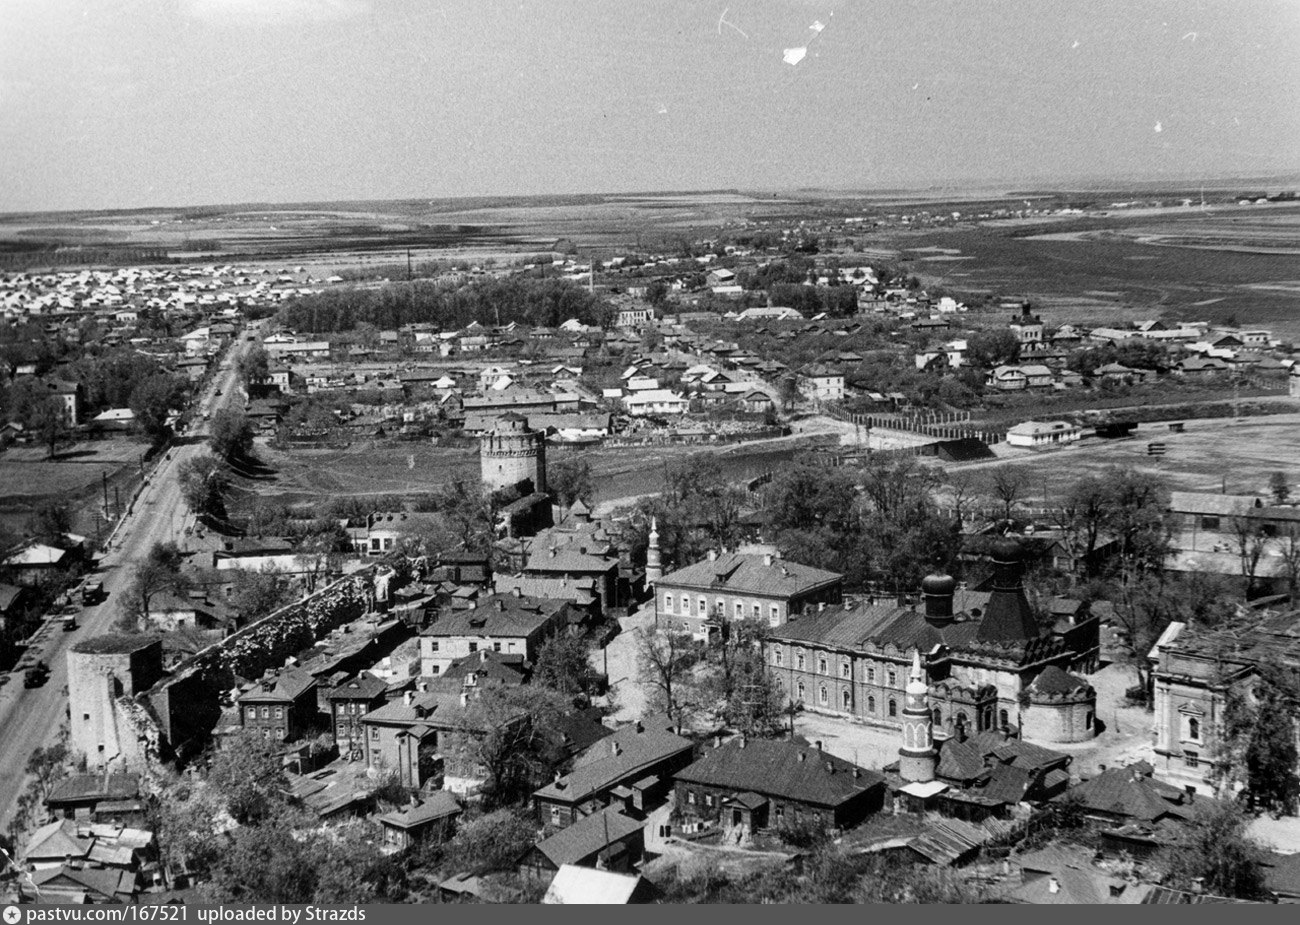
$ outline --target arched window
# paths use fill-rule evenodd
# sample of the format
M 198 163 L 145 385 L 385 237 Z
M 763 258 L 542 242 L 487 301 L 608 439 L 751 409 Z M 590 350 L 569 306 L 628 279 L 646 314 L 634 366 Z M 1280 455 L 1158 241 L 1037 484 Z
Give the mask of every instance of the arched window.
M 798 670 L 804 670 L 805 666 L 805 658 L 803 653 L 797 653 L 796 658 L 796 666 Z
M 941 725 L 941 712 L 939 708 L 934 708 L 932 712 L 932 723 L 935 725 Z
M 1086 715 L 1085 722 L 1085 728 L 1091 730 L 1093 726 L 1095 719 L 1093 712 L 1089 711 Z
M 895 688 L 897 680 L 896 670 L 892 667 L 887 670 L 887 685 Z
M 847 679 L 851 679 L 851 666 L 847 661 L 841 664 L 841 677 Z
M 999 712 L 999 722 L 1001 727 L 1005 727 L 1009 726 L 1009 715 L 1007 709 L 1001 709 Z
M 798 682 L 796 690 L 797 694 L 797 699 L 801 701 L 805 698 L 805 684 L 801 681 Z
M 959 726 L 969 729 L 969 718 L 963 711 L 958 713 L 957 720 Z
M 851 708 L 851 696 L 849 690 L 842 691 L 842 709 L 848 712 Z
M 828 692 L 826 687 L 822 685 L 819 690 L 819 703 L 822 705 L 828 705 Z
M 664 597 L 664 602 L 665 612 L 672 612 L 673 610 L 674 596 L 670 593 L 666 593 Z
M 825 657 L 820 657 L 818 663 L 818 669 L 819 673 L 823 674 L 827 674 L 827 661 Z
M 778 667 L 782 666 L 783 662 L 783 656 L 782 651 L 779 647 L 773 650 L 773 657 L 774 665 Z
M 896 699 L 890 698 L 887 705 L 887 712 L 889 717 L 895 717 L 897 714 L 897 708 Z
M 874 696 L 868 696 L 867 707 L 869 713 L 874 714 L 876 711 L 876 702 Z
M 1200 723 L 1198 719 L 1193 717 L 1189 717 L 1187 725 L 1188 733 L 1188 738 L 1192 740 L 1199 740 L 1200 736 Z

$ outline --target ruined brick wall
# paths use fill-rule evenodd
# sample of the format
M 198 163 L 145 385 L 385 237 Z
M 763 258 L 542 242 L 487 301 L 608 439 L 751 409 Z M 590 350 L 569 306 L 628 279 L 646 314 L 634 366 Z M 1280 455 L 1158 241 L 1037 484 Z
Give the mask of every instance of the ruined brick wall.
M 268 669 L 283 666 L 286 659 L 302 651 L 338 627 L 364 615 L 371 599 L 374 565 L 331 584 L 303 600 L 280 609 L 187 659 L 167 677 L 137 699 L 150 713 L 157 732 L 159 755 L 183 759 L 203 746 L 221 715 L 220 695 L 235 686 L 238 678 L 257 679 Z

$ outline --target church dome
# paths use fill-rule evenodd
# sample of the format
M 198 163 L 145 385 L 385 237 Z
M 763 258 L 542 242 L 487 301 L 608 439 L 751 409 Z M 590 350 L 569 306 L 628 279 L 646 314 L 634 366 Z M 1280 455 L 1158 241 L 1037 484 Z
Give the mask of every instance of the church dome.
M 995 562 L 1014 563 L 1020 562 L 1023 557 L 1023 549 L 1019 540 L 1008 537 L 1002 537 L 994 542 L 990 548 L 990 556 Z

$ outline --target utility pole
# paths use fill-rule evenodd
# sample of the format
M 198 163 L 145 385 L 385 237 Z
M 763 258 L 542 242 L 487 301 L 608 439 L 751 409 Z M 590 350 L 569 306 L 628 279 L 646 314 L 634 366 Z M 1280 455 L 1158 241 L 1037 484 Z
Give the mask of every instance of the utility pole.
M 120 494 L 117 486 L 114 486 L 114 504 L 117 512 L 117 516 L 120 520 L 121 515 Z
M 107 474 L 106 469 L 102 473 L 103 485 L 104 509 L 104 514 L 107 518 L 109 509 Z
M 409 283 L 412 279 L 412 261 L 411 248 L 406 248 L 407 264 L 407 277 Z

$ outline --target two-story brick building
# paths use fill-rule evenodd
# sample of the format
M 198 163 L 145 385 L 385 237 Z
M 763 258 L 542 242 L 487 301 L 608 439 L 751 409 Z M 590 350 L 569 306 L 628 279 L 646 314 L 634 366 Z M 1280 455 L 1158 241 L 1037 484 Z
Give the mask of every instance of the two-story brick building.
M 455 661 L 482 651 L 521 656 L 533 662 L 543 641 L 554 633 L 567 632 L 570 626 L 581 627 L 583 612 L 567 601 L 528 597 L 518 593 L 498 593 L 479 598 L 467 609 L 445 609 L 420 635 L 421 675 L 428 677 L 438 677 Z
M 719 556 L 711 551 L 707 559 L 665 575 L 655 581 L 655 614 L 657 626 L 687 632 L 702 640 L 719 629 L 723 622 L 747 619 L 778 628 L 794 616 L 823 604 L 840 604 L 843 596 L 843 578 L 841 574 L 787 561 L 773 555 L 732 553 Z
M 992 591 L 959 590 L 951 576 L 928 576 L 923 583 L 924 609 L 893 603 L 859 603 L 815 609 L 768 630 L 764 644 L 767 664 L 789 700 L 803 703 L 808 710 L 889 726 L 900 726 L 909 666 L 918 652 L 925 669 L 936 727 L 951 734 L 958 722 L 972 732 L 1015 726 L 1019 720 L 1021 692 L 1049 665 L 1070 669 L 1096 658 L 1096 617 L 1084 616 L 1084 627 L 1068 621 L 1049 629 L 1042 626 L 1026 599 L 1022 583 L 1022 549 L 1017 542 L 1004 539 L 992 546 L 995 574 Z

